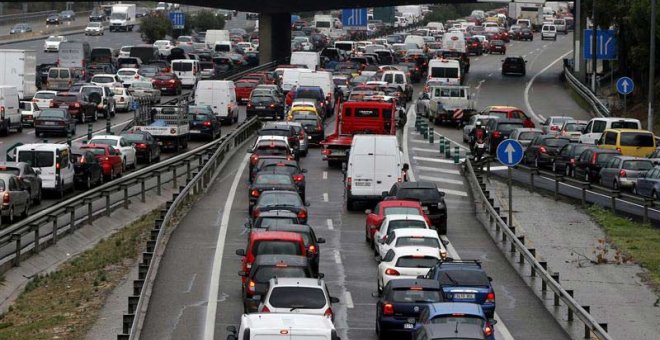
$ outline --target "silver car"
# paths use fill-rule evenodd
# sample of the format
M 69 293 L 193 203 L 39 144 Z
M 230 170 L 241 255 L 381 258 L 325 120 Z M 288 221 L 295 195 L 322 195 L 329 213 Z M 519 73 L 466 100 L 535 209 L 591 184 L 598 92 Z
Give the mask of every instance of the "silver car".
M 26 217 L 28 216 L 31 199 L 29 193 L 25 189 L 20 179 L 16 175 L 7 173 L 0 173 L 0 194 L 3 198 L 2 205 L 0 210 L 3 222 L 9 224 L 13 224 L 16 220 L 16 216 Z
M 332 307 L 332 303 L 339 303 L 339 299 L 331 296 L 323 279 L 307 278 L 272 278 L 269 283 L 269 288 L 258 308 L 259 312 L 304 314 L 319 315 L 327 316 L 334 320 L 334 315 Z
M 621 189 L 631 190 L 636 184 L 637 179 L 654 167 L 652 162 L 650 159 L 626 156 L 614 156 L 607 163 L 600 171 L 600 185 L 617 190 L 623 190 Z
M 525 149 L 529 146 L 531 142 L 535 137 L 543 134 L 542 130 L 534 128 L 518 128 L 513 130 L 509 138 L 510 139 L 517 140 Z
M 32 29 L 30 25 L 25 23 L 21 23 L 14 25 L 10 30 L 10 34 L 16 34 L 32 32 Z

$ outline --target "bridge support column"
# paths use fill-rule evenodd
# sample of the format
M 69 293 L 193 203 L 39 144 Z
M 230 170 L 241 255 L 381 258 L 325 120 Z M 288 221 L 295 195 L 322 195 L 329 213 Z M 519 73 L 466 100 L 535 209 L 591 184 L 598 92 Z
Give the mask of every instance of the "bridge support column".
M 273 14 L 261 14 L 259 22 L 259 48 L 260 64 L 267 63 L 271 61 L 290 57 L 291 51 L 291 24 L 290 13 L 275 13 Z

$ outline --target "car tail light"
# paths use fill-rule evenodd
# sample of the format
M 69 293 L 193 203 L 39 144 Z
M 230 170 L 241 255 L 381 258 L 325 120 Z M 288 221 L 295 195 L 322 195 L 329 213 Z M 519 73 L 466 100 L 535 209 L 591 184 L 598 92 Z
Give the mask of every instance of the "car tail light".
M 172 79 L 168 81 L 168 83 L 173 84 L 177 83 L 176 82 L 176 80 Z
M 51 102 L 49 106 L 51 108 L 56 108 L 57 106 L 55 105 L 58 105 L 54 102 Z
M 268 307 L 264 305 L 261 311 L 263 313 L 269 313 L 271 312 Z
M 257 208 L 253 210 L 253 214 L 252 214 L 255 219 L 259 217 L 260 213 L 260 209 L 258 208 Z
M 539 149 L 539 152 L 544 153 L 544 154 L 547 153 L 547 149 L 543 146 L 542 145 Z
M 134 77 L 134 79 L 137 79 L 135 80 L 140 79 L 139 75 L 137 73 Z
M 484 302 L 489 303 L 495 303 L 495 296 L 494 292 L 490 292 L 487 294 L 486 301 Z
M 256 198 L 258 198 L 260 196 L 260 192 L 257 190 L 253 190 L 250 192 L 250 196 Z
M 11 196 L 9 192 L 5 192 L 3 196 L 3 203 L 8 203 L 6 204 L 10 203 Z
M 143 143 L 137 143 L 136 146 L 136 148 L 141 149 L 145 149 L 147 148 L 147 144 Z
M 496 138 L 500 138 L 502 135 L 500 131 L 497 130 L 493 132 L 493 137 Z
M 253 108 L 254 107 L 252 103 L 248 103 L 247 106 L 247 108 Z
M 201 124 L 206 127 L 211 127 L 212 125 L 211 121 L 205 121 Z
M 388 303 L 383 305 L 383 314 L 386 315 L 393 315 L 394 313 L 394 309 L 392 304 Z
M 325 149 L 321 151 L 322 156 L 323 155 L 326 155 L 327 156 L 332 154 L 332 151 L 329 149 Z
M 616 147 L 616 149 L 618 152 L 622 152 L 622 149 L 620 147 Z
M 487 322 L 485 325 L 484 330 L 484 335 L 488 337 L 490 337 L 493 333 L 493 329 L 490 323 Z
M 316 128 L 316 131 L 322 131 L 323 128 L 319 123 Z
M 575 165 L 576 164 L 576 160 L 573 158 L 569 160 L 570 164 Z
M 327 317 L 332 318 L 333 316 L 333 312 L 331 308 L 327 308 L 324 313 L 324 316 Z
M 109 161 L 109 157 L 102 157 L 101 160 L 104 161 Z
M 351 190 L 352 184 L 352 177 L 347 177 L 346 184 L 348 190 Z
M 592 157 L 591 163 L 592 165 L 596 165 L 597 163 L 597 155 L 595 152 Z
M 256 165 L 257 162 L 259 158 L 259 155 L 255 154 L 254 154 L 250 157 L 250 161 L 252 165 Z
M 248 292 L 252 293 L 253 295 L 256 291 L 256 283 L 252 280 L 250 280 L 248 284 Z
M 554 125 L 550 127 L 550 130 L 555 131 L 559 131 L 559 126 L 554 126 Z
M 306 209 L 302 208 L 304 209 L 300 209 L 297 215 L 298 218 L 302 220 L 306 220 L 307 218 L 307 213 Z
M 389 268 L 385 270 L 385 274 L 387 275 L 394 276 L 399 276 L 400 274 L 397 270 L 390 268 Z
M 314 245 L 310 245 L 308 248 L 308 252 L 314 254 L 316 254 L 317 249 L 316 248 Z
M 80 103 L 77 102 L 73 104 L 74 107 L 79 108 L 81 107 Z
M 273 109 L 277 106 L 273 103 L 268 106 L 272 109 Z
M 295 182 L 302 182 L 304 179 L 305 178 L 304 175 L 298 174 L 299 175 L 294 175 L 293 178 Z
M 626 176 L 626 171 L 624 170 L 620 170 L 619 173 L 619 177 L 626 177 L 627 175 Z

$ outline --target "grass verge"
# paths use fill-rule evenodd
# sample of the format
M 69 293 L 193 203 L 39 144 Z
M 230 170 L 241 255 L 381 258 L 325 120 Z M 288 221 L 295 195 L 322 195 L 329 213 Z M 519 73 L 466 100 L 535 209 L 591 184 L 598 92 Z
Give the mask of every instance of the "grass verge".
M 587 210 L 595 221 L 601 225 L 612 245 L 621 251 L 627 258 L 638 263 L 644 268 L 648 270 L 648 273 L 644 279 L 651 284 L 655 291 L 660 291 L 660 229 L 655 228 L 649 224 L 643 224 L 624 217 L 618 216 L 611 211 L 594 205 L 588 208 Z
M 7 313 L 0 317 L 0 339 L 82 339 L 94 324 L 106 299 L 131 269 L 134 262 L 149 236 L 149 231 L 158 215 L 158 210 L 154 210 L 106 239 L 99 242 L 96 246 L 64 264 L 56 271 L 46 275 L 37 277 L 31 281 Z

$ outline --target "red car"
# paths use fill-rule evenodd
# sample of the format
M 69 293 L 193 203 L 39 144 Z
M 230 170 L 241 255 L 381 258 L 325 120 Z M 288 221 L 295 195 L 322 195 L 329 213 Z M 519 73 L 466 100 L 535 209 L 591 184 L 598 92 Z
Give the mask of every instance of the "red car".
M 82 149 L 91 151 L 99 161 L 101 165 L 104 177 L 107 179 L 112 180 L 116 177 L 121 176 L 123 172 L 123 163 L 121 153 L 111 146 L 103 144 L 86 144 L 79 147 Z
M 431 221 L 425 213 L 419 201 L 401 200 L 389 200 L 385 201 L 382 201 L 377 204 L 373 211 L 367 210 L 368 214 L 367 215 L 365 227 L 365 241 L 369 243 L 373 246 L 374 245 L 373 236 L 380 228 L 383 221 L 387 215 L 396 214 L 400 214 L 419 215 L 424 217 L 428 225 L 432 225 Z
M 182 91 L 182 85 L 181 81 L 175 74 L 171 73 L 158 73 L 153 79 L 152 83 L 155 89 L 159 89 L 163 94 L 168 93 L 176 95 L 180 95 Z
M 504 41 L 502 40 L 492 40 L 490 43 L 489 49 L 489 53 L 493 54 L 495 53 L 502 54 L 506 54 L 506 46 Z
M 235 82 L 235 86 L 236 100 L 239 102 L 248 102 L 253 89 L 258 85 L 259 85 L 259 81 L 252 79 L 240 79 Z
M 247 249 L 236 249 L 236 255 L 241 256 L 241 271 L 249 272 L 257 255 L 290 255 L 307 256 L 307 251 L 302 234 L 292 232 L 274 231 L 254 231 L 249 234 L 249 237 Z M 245 283 L 245 277 L 243 277 L 243 283 Z
M 271 83 L 268 77 L 265 73 L 255 72 L 253 72 L 241 78 L 240 80 L 256 80 L 261 84 L 269 84 Z

